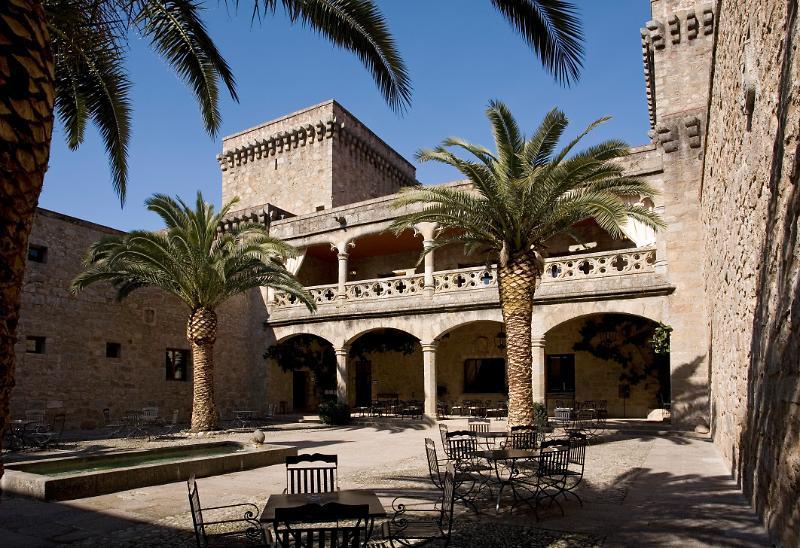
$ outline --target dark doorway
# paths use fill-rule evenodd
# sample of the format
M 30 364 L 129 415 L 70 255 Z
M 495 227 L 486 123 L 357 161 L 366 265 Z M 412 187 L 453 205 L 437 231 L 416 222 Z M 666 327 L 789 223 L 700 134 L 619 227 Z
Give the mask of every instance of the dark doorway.
M 308 406 L 307 391 L 308 373 L 305 371 L 293 371 L 293 405 L 294 411 L 307 411 Z
M 372 400 L 372 386 L 371 363 L 368 361 L 358 361 L 356 367 L 356 405 L 360 407 L 369 406 Z

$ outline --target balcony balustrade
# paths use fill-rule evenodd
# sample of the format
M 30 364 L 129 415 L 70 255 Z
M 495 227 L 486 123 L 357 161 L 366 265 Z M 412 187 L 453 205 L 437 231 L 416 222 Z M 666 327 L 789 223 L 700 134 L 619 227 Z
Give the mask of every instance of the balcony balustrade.
M 642 248 L 546 259 L 542 284 L 558 283 L 616 276 L 624 276 L 655 272 L 656 251 L 654 247 Z M 406 297 L 423 294 L 425 288 L 423 273 L 379 279 L 346 282 L 344 296 L 340 300 L 337 284 L 314 286 L 306 288 L 316 304 L 320 305 L 342 301 L 353 302 L 376 299 Z M 433 292 L 438 294 L 489 289 L 497 287 L 497 274 L 494 266 L 477 267 L 435 272 Z M 299 300 L 283 292 L 275 292 L 273 306 L 278 308 L 303 305 Z

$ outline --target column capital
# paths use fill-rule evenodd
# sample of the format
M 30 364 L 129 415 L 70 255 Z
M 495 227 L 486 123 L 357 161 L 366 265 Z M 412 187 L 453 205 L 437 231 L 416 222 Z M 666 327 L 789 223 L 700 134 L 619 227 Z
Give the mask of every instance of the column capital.
M 349 256 L 349 253 L 347 252 L 338 252 L 337 255 L 337 259 L 341 261 L 343 260 L 347 260 Z
M 341 347 L 336 347 L 335 346 L 334 351 L 337 356 L 347 355 L 349 351 L 349 345 L 345 345 Z
M 431 341 L 429 342 L 420 342 L 421 347 L 423 352 L 435 352 L 438 346 L 438 341 Z
M 340 259 L 343 258 L 347 258 L 349 248 L 355 247 L 355 242 L 352 240 L 345 239 L 337 242 L 330 242 L 331 251 L 336 251 L 338 254 Z
M 545 347 L 545 343 L 546 341 L 544 335 L 532 335 L 531 341 L 531 345 L 532 347 L 541 348 Z
M 421 235 L 424 241 L 427 240 L 433 240 L 436 234 L 439 225 L 435 222 L 421 222 L 414 225 L 414 229 L 415 235 Z

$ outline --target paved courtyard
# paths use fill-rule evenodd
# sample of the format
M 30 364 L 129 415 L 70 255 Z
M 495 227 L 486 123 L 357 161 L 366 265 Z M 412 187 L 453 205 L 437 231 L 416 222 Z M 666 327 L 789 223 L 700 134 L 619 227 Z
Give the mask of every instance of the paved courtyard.
M 604 431 L 587 449 L 585 483 L 580 492 L 585 506 L 573 501 L 564 504 L 565 517 L 556 511 L 542 513 L 540 522 L 518 508 L 511 516 L 504 510 L 498 515 L 488 509 L 479 515 L 459 509 L 453 547 L 604 546 L 662 545 L 683 546 L 769 546 L 764 530 L 729 476 L 711 441 L 699 436 L 625 426 Z M 4 548 L 72 544 L 78 546 L 194 546 L 184 481 L 60 503 L 46 503 L 5 495 L 0 500 L 0 545 Z M 340 487 L 375 489 L 387 507 L 397 495 L 421 501 L 435 496 L 428 478 L 422 439 L 432 437 L 439 444 L 438 430 L 418 423 L 396 422 L 376 425 L 324 429 L 299 425 L 267 431 L 267 443 L 296 446 L 300 452 L 328 452 L 338 454 Z M 269 494 L 279 492 L 286 486 L 282 464 L 254 470 L 199 479 L 202 504 L 212 506 L 248 501 L 263 506 Z M 72 450 L 102 451 L 119 442 L 99 441 L 82 443 Z M 249 434 L 240 433 L 214 438 L 247 440 Z M 153 442 L 138 441 L 138 445 L 155 446 Z M 450 421 L 452 430 L 459 421 Z

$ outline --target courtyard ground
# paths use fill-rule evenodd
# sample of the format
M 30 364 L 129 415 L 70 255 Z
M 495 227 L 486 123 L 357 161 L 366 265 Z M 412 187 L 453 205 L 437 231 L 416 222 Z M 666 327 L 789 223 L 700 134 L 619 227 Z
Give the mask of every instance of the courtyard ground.
M 512 516 L 504 510 L 497 516 L 487 503 L 480 515 L 459 508 L 452 547 L 615 546 L 770 546 L 765 532 L 729 474 L 709 438 L 692 434 L 643 428 L 634 424 L 619 424 L 603 432 L 588 446 L 584 485 L 579 492 L 585 503 L 582 508 L 574 501 L 564 503 L 565 517 L 556 511 L 542 513 L 540 522 L 517 507 Z M 78 546 L 194 546 L 185 481 L 58 503 L 46 503 L 3 494 L 0 500 L 0 547 L 49 547 L 66 543 Z M 338 453 L 340 487 L 374 489 L 388 508 L 397 495 L 421 500 L 435 497 L 428 475 L 423 440 L 431 436 L 439 446 L 439 429 L 407 420 L 368 425 L 332 428 L 298 424 L 277 426 L 267 431 L 267 443 L 297 447 L 299 452 Z M 259 469 L 199 479 L 201 501 L 205 507 L 251 501 L 263 507 L 269 494 L 280 492 L 286 486 L 282 464 Z M 187 443 L 195 440 L 153 442 L 113 440 L 95 440 L 80 443 L 61 453 L 89 453 L 124 447 Z M 227 433 L 213 439 L 247 441 L 251 433 Z M 23 456 L 34 459 L 42 454 L 30 453 Z M 448 421 L 453 430 L 460 421 Z

